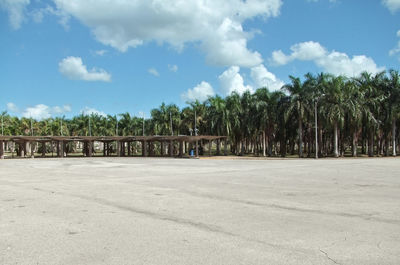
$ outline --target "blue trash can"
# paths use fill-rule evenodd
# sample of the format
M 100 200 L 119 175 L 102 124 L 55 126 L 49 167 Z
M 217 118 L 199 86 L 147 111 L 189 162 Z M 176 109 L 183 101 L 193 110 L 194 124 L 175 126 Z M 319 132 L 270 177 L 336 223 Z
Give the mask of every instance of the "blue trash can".
M 194 150 L 192 150 L 194 149 L 190 150 L 190 156 L 192 156 L 193 158 L 194 154 Z

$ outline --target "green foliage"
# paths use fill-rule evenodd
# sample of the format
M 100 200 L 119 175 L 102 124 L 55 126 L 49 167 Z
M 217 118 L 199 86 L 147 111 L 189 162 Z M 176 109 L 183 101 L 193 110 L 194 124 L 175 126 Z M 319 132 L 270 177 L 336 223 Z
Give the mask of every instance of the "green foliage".
M 400 76 L 398 71 L 391 70 L 374 75 L 365 72 L 356 78 L 348 78 L 322 73 L 317 75 L 307 74 L 302 78 L 290 76 L 290 83 L 283 86 L 281 91 L 270 91 L 266 88 L 259 88 L 253 93 L 247 91 L 241 95 L 234 92 L 224 98 L 217 95 L 203 102 L 195 101 L 190 103 L 180 111 L 178 105 L 162 103 L 158 108 L 151 109 L 151 117 L 144 121 L 142 117 L 133 116 L 129 113 L 123 113 L 115 116 L 94 114 L 87 115 L 81 114 L 68 119 L 61 117 L 44 119 L 39 121 L 11 116 L 6 112 L 1 113 L 3 135 L 47 135 L 97 136 L 130 135 L 187 135 L 194 133 L 195 125 L 199 135 L 228 135 L 231 143 L 232 151 L 236 153 L 243 152 L 239 146 L 247 152 L 253 151 L 265 143 L 269 153 L 286 153 L 286 148 L 296 148 L 302 156 L 302 147 L 306 145 L 309 155 L 312 148 L 314 136 L 314 111 L 317 106 L 319 137 L 327 155 L 332 151 L 331 143 L 334 131 L 340 132 L 340 143 L 343 153 L 347 145 L 356 144 L 359 137 L 370 135 L 378 140 L 399 136 L 396 130 L 400 116 Z

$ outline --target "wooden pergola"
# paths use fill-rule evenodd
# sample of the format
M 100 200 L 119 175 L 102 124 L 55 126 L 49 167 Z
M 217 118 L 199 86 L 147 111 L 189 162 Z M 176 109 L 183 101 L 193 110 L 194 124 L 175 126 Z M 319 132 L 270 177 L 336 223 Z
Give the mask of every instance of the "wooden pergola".
M 40 144 L 40 152 L 42 157 L 46 157 L 46 143 L 56 147 L 56 153 L 57 157 L 66 157 L 66 144 L 73 142 L 79 142 L 83 143 L 82 151 L 84 156 L 89 157 L 93 157 L 94 143 L 99 142 L 103 143 L 103 156 L 111 156 L 112 150 L 112 143 L 115 143 L 116 148 L 115 152 L 117 156 L 132 156 L 131 149 L 131 144 L 139 142 L 141 146 L 141 153 L 143 157 L 151 156 L 155 156 L 154 150 L 154 146 L 156 142 L 160 143 L 160 156 L 182 157 L 186 154 L 189 155 L 189 149 L 193 150 L 194 156 L 199 157 L 199 141 L 208 141 L 208 155 L 211 156 L 212 144 L 215 140 L 217 144 L 217 155 L 220 155 L 220 145 L 222 140 L 224 144 L 224 155 L 227 155 L 227 136 L 191 136 L 182 135 L 178 136 L 0 136 L 0 158 L 4 159 L 4 147 L 7 142 L 12 142 L 19 147 L 18 157 L 34 157 L 35 153 L 34 148 L 32 148 L 33 144 Z M 194 148 L 185 148 L 187 143 Z

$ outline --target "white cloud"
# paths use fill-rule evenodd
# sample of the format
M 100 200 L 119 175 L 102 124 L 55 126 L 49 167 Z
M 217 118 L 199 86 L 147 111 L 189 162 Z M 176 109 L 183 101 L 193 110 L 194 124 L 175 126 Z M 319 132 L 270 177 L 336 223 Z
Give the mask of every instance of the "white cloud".
M 335 51 L 328 52 L 326 49 L 317 42 L 310 41 L 308 42 L 299 43 L 290 47 L 291 54 L 287 55 L 280 50 L 272 52 L 272 62 L 277 65 L 284 65 L 295 60 L 308 61 L 312 61 L 326 72 L 336 75 L 356 76 L 365 71 L 372 73 L 377 73 L 385 69 L 384 67 L 378 67 L 372 58 L 362 55 L 353 56 L 351 59 L 347 54 Z
M 384 67 L 377 67 L 377 66 L 373 59 L 364 55 L 354 56 L 350 59 L 347 54 L 333 51 L 325 57 L 316 60 L 316 64 L 321 67 L 327 72 L 331 73 L 335 75 L 343 75 L 351 77 L 357 76 L 363 72 L 366 71 L 370 73 L 375 74 L 384 70 Z
M 87 69 L 86 65 L 84 65 L 80 57 L 75 57 L 71 56 L 63 59 L 59 64 L 59 69 L 60 73 L 70 79 L 75 80 L 94 81 L 98 81 L 111 82 L 111 75 L 104 70 L 100 69 L 93 68 L 90 70 Z
M 0 0 L 0 8 L 5 10 L 8 14 L 9 18 L 9 22 L 12 28 L 15 30 L 20 29 L 21 25 L 25 19 L 25 12 L 26 6 L 30 4 L 30 0 Z
M 69 105 L 65 105 L 61 107 L 58 106 L 52 107 L 43 104 L 39 104 L 32 107 L 27 108 L 22 112 L 22 116 L 25 117 L 32 118 L 40 120 L 49 118 L 54 115 L 66 113 L 71 111 L 71 107 Z
M 154 76 L 159 77 L 160 75 L 158 71 L 154 68 L 150 68 L 149 70 L 148 68 L 148 73 L 149 73 Z
M 168 69 L 173 72 L 177 72 L 178 70 L 178 66 L 176 65 L 172 65 L 168 64 Z
M 19 109 L 18 108 L 14 103 L 10 102 L 11 103 L 7 103 L 7 110 L 13 112 L 19 112 Z
M 246 91 L 254 92 L 257 88 L 267 87 L 271 91 L 275 91 L 280 89 L 284 84 L 284 82 L 278 78 L 272 73 L 268 71 L 266 67 L 262 64 L 251 68 L 250 71 L 250 78 L 247 83 L 251 84 L 245 84 L 245 80 L 240 72 L 240 66 L 232 66 L 226 70 L 218 77 L 220 85 L 219 90 L 223 95 L 229 95 L 233 92 L 238 92 L 236 93 L 242 94 Z M 216 95 L 215 94 L 214 90 L 210 84 L 204 81 L 195 87 L 187 91 L 181 95 L 182 99 L 188 101 L 193 101 L 197 99 L 200 101 L 204 101 L 210 96 Z
M 240 68 L 241 67 L 235 66 L 231 66 L 230 68 L 225 71 L 218 77 L 220 82 L 220 88 L 222 92 L 226 95 L 230 95 L 234 91 L 239 93 L 240 94 L 241 94 L 248 90 L 253 91 L 252 87 L 248 85 L 244 85 L 244 80 L 240 73 L 239 74 Z
M 60 114 L 68 112 L 72 112 L 70 111 L 72 110 L 70 105 L 65 105 L 61 107 L 59 106 L 52 107 L 52 113 L 55 114 Z
M 284 82 L 276 77 L 275 75 L 267 70 L 264 65 L 260 65 L 255 67 L 251 68 L 251 72 L 250 74 L 256 89 L 259 88 L 265 87 L 272 91 L 276 91 L 281 89 L 281 88 L 284 84 Z
M 389 51 L 389 55 L 392 56 L 397 55 L 395 54 L 400 54 L 400 40 L 399 40 L 396 47 Z M 400 37 L 400 29 L 397 33 L 397 37 Z M 400 56 L 398 57 L 399 59 L 400 61 Z
M 181 97 L 183 100 L 191 102 L 198 100 L 201 102 L 206 100 L 210 96 L 214 96 L 215 94 L 214 90 L 210 84 L 204 81 L 203 81 L 195 87 L 182 94 Z
M 22 110 L 19 109 L 15 104 L 10 102 L 11 103 L 7 103 L 7 110 L 15 113 L 19 113 L 24 117 L 38 119 L 38 120 L 50 118 L 51 116 L 66 113 L 71 111 L 71 107 L 69 105 L 59 106 L 55 106 L 51 107 L 43 104 L 39 104 L 32 107 L 28 107 Z
M 285 55 L 281 50 L 273 51 L 272 56 L 273 63 L 279 65 L 283 65 L 288 63 L 294 60 L 304 60 L 304 61 L 308 60 L 312 61 L 325 56 L 327 52 L 325 48 L 321 46 L 318 42 L 308 41 L 310 42 L 305 42 L 296 44 L 291 46 L 290 49 L 292 53 L 289 55 Z
M 60 9 L 56 9 L 53 7 L 49 5 L 45 6 L 47 7 L 41 8 L 33 9 L 29 14 L 34 22 L 37 23 L 41 23 L 45 15 L 53 15 L 59 18 L 58 23 L 62 25 L 63 26 L 65 30 L 69 30 L 69 25 L 70 15 L 68 14 L 64 11 Z
M 103 49 L 101 50 L 96 50 L 95 53 L 96 55 L 101 56 L 105 55 L 107 52 L 108 51 Z
M 261 63 L 262 59 L 259 53 L 249 50 L 247 45 L 253 34 L 244 31 L 242 25 L 244 21 L 259 17 L 267 18 L 278 16 L 282 4 L 282 0 L 216 0 L 212 1 L 202 0 L 189 0 L 185 1 L 165 0 L 132 1 L 118 0 L 113 1 L 105 0 L 54 0 L 58 9 L 76 18 L 91 29 L 95 38 L 102 43 L 115 48 L 122 52 L 148 42 L 154 41 L 161 44 L 166 43 L 181 51 L 187 43 L 198 44 L 205 53 L 208 62 L 219 65 L 236 65 L 250 67 Z
M 382 0 L 382 3 L 393 13 L 400 9 L 400 0 Z
M 247 47 L 248 34 L 245 33 L 240 23 L 231 20 L 226 18 L 217 30 L 207 37 L 207 41 L 203 43 L 202 47 L 206 54 L 206 59 L 210 64 L 221 65 L 236 65 L 250 67 L 262 63 L 262 58 L 260 53 L 249 50 Z
M 97 115 L 106 117 L 107 116 L 105 112 L 97 110 L 97 109 L 89 107 L 86 106 L 85 108 L 80 111 L 83 115 Z
M 272 63 L 276 65 L 284 65 L 291 61 L 290 56 L 285 55 L 282 51 L 283 50 L 272 51 Z

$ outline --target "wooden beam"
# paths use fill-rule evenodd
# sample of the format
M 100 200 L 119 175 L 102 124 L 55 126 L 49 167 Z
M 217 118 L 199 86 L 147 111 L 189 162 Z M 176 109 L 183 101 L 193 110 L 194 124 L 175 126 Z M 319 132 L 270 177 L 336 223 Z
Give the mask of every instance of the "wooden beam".
M 171 140 L 169 144 L 169 149 L 170 157 L 173 157 L 174 155 L 174 142 Z
M 183 148 L 184 144 L 183 141 L 179 141 L 179 157 L 183 157 Z
M 0 159 L 4 159 L 4 141 L 2 140 L 0 140 Z
M 116 150 L 117 148 L 116 153 L 117 157 L 121 156 L 121 143 L 118 139 L 116 142 Z
M 43 157 L 45 157 L 46 153 L 46 142 L 42 142 L 41 150 L 42 156 Z
M 164 145 L 164 141 L 160 141 L 160 155 L 163 156 L 164 156 L 164 147 L 165 149 Z
M 128 157 L 129 156 L 133 155 L 131 153 L 131 142 L 127 142 L 128 153 Z
M 58 156 L 62 158 L 64 157 L 64 141 L 58 141 Z
M 142 141 L 142 156 L 146 157 L 147 155 L 147 141 Z
M 93 141 L 88 141 L 87 144 L 88 153 L 88 157 L 92 157 L 93 153 L 92 155 L 93 147 Z

